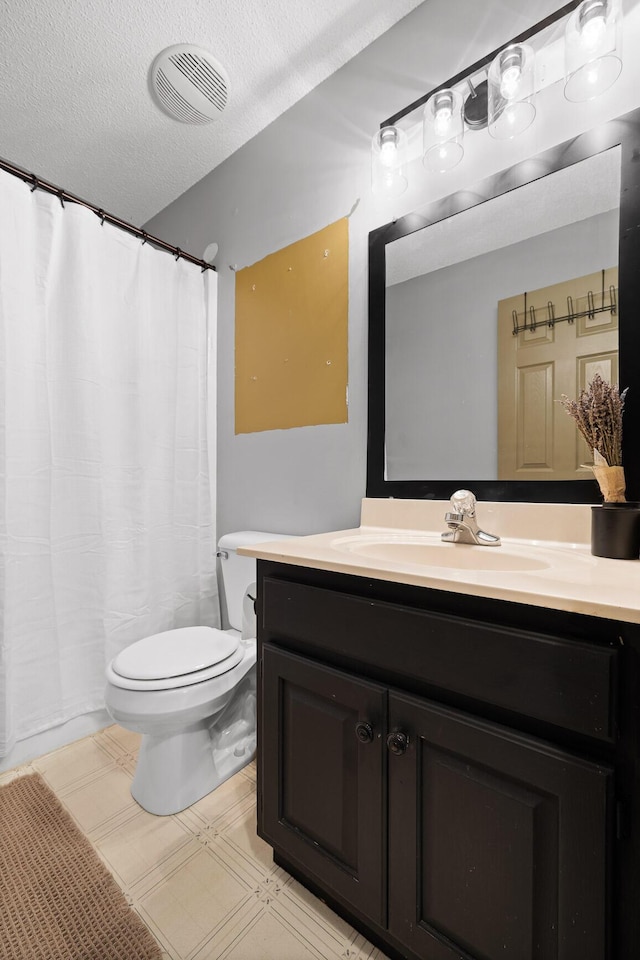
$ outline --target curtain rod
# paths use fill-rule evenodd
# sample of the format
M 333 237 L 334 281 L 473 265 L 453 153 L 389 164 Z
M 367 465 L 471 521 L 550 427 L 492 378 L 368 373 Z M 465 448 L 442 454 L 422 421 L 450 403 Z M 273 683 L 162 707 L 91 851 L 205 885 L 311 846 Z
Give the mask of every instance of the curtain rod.
M 102 223 L 107 222 L 141 239 L 143 243 L 149 243 L 173 254 L 176 260 L 183 259 L 201 267 L 202 271 L 209 269 L 216 271 L 215 266 L 182 250 L 178 247 L 167 243 L 159 238 L 138 227 L 55 185 L 5 160 L 0 157 L 0 169 L 18 178 L 31 185 L 31 190 L 41 189 L 58 197 L 64 208 L 64 201 L 72 202 L 85 207 L 98 216 Z

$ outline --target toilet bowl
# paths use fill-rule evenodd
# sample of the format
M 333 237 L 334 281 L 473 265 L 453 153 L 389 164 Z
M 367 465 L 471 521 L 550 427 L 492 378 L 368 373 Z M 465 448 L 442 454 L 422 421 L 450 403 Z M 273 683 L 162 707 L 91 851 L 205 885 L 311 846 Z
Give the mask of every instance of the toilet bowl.
M 255 560 L 235 553 L 238 546 L 288 537 L 251 530 L 223 536 L 218 544 L 231 629 L 225 631 L 206 626 L 185 627 L 159 633 L 134 642 L 111 661 L 106 670 L 106 707 L 112 719 L 125 728 L 143 734 L 131 794 L 150 814 L 169 815 L 192 805 L 246 765 L 256 753 L 256 659 L 255 616 L 248 615 L 255 592 Z

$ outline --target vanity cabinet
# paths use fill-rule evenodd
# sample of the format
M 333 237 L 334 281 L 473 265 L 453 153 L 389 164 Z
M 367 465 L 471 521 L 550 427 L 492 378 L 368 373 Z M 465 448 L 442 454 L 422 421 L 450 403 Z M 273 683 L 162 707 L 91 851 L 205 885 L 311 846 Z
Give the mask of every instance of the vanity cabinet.
M 301 862 L 305 862 L 321 882 L 378 923 L 383 923 L 383 875 L 386 840 L 383 795 L 384 758 L 380 738 L 385 725 L 386 693 L 383 687 L 266 645 L 263 651 L 263 725 L 262 738 L 266 770 L 273 764 L 275 774 L 263 796 L 263 823 L 273 842 Z
M 637 630 L 634 626 L 403 585 L 259 561 L 259 834 L 273 846 L 275 858 L 392 956 L 423 960 L 637 960 L 638 931 L 634 899 L 638 894 L 637 837 L 637 702 L 629 696 L 636 681 Z
M 473 957 L 525 960 L 535 957 L 605 957 L 606 837 L 610 803 L 611 771 L 496 725 L 485 724 L 466 714 L 393 692 L 390 696 L 390 729 L 403 731 L 409 743 L 402 755 L 390 755 L 388 776 L 389 930 L 417 956 L 452 960 L 463 950 Z

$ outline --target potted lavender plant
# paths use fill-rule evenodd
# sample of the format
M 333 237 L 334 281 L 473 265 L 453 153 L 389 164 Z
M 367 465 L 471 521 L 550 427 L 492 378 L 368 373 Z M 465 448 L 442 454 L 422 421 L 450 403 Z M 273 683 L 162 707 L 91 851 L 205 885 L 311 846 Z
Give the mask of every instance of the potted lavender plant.
M 622 460 L 622 421 L 627 390 L 620 392 L 618 385 L 611 385 L 597 373 L 586 390 L 582 390 L 577 400 L 571 400 L 564 394 L 560 399 L 566 411 L 574 420 L 577 427 L 593 454 L 593 461 L 591 465 L 605 502 L 592 508 L 592 536 L 591 551 L 594 555 L 620 559 L 638 559 L 640 552 L 640 503 L 626 501 L 625 494 L 626 485 Z

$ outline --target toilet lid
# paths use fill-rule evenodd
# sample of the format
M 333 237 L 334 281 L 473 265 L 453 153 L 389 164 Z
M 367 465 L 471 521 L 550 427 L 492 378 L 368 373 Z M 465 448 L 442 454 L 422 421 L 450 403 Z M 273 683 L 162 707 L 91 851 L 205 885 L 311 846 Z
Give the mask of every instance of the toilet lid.
M 135 680 L 158 680 L 182 676 L 204 670 L 221 663 L 233 655 L 238 650 L 239 642 L 237 637 L 210 627 L 199 626 L 174 629 L 146 637 L 134 643 L 121 652 L 113 661 L 113 670 L 122 677 Z

